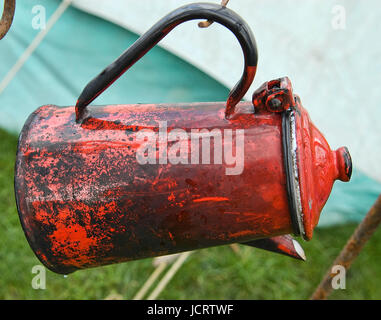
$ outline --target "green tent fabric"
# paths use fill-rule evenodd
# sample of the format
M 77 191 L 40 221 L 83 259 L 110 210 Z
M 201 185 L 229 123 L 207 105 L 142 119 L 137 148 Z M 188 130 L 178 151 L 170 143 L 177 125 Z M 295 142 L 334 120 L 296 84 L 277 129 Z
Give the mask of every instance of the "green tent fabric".
M 136 40 L 138 36 L 111 23 L 70 7 L 67 10 L 9 85 L 0 96 L 0 126 L 11 132 L 18 133 L 22 127 L 28 115 L 42 104 L 73 105 L 85 84 L 117 57 Z M 210 101 L 224 101 L 229 93 L 228 89 L 196 68 L 157 46 L 96 100 L 94 104 L 114 104 Z M 336 182 L 332 194 L 321 216 L 320 226 L 324 226 L 351 221 L 359 221 L 381 192 L 381 184 L 361 173 L 355 167 L 351 183 Z M 27 0 L 18 2 L 14 22 L 10 32 L 0 43 L 0 80 L 5 76 L 39 31 L 32 28 L 33 17 L 32 8 L 37 5 L 45 7 L 47 20 L 61 2 L 56 0 Z

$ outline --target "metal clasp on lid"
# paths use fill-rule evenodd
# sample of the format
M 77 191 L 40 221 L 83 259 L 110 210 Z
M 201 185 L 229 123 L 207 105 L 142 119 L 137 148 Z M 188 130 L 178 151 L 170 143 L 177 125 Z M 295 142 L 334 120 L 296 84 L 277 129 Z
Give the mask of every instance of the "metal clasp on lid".
M 295 105 L 295 103 L 291 81 L 288 77 L 283 77 L 278 79 L 277 79 L 266 82 L 254 92 L 252 99 L 253 104 L 256 112 L 259 111 L 263 111 L 279 113 L 289 109 Z

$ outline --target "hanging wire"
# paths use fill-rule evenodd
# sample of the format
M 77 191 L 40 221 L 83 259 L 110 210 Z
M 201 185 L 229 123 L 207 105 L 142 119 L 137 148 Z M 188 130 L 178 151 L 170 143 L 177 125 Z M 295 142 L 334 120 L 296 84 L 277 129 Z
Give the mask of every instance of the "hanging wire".
M 202 21 L 198 23 L 198 26 L 201 28 L 206 28 L 210 26 L 213 22 L 212 20 L 205 20 L 207 21 Z M 230 0 L 222 0 L 221 3 L 222 6 L 225 7 L 226 7 L 229 1 Z

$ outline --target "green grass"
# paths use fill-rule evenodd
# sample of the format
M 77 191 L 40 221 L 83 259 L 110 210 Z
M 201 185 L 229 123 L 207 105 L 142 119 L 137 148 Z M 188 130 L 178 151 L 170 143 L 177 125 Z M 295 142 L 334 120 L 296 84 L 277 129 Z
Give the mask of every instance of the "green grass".
M 238 255 L 228 246 L 200 250 L 191 255 L 160 296 L 159 299 L 307 299 L 310 295 L 356 226 L 351 225 L 316 230 L 313 241 L 303 244 L 308 258 L 308 262 L 300 262 L 289 258 L 241 245 Z M 88 270 L 78 271 L 65 278 L 47 270 L 46 290 L 35 290 L 30 286 L 34 274 L 30 273 L 33 266 L 39 264 L 24 236 L 17 214 L 13 191 L 13 170 L 17 138 L 0 129 L 0 299 L 103 299 L 113 292 L 127 299 L 131 299 L 153 270 L 152 259 L 148 259 Z M 347 290 L 335 290 L 330 298 L 335 299 L 381 299 L 381 229 L 375 233 L 347 274 Z

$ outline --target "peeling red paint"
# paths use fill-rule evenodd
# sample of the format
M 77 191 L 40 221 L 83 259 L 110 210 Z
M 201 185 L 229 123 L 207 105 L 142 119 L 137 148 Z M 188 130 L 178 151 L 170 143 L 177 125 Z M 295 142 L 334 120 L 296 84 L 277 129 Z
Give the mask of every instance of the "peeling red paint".
M 282 150 L 282 114 L 259 107 L 254 114 L 252 102 L 242 102 L 237 105 L 234 117 L 226 119 L 224 115 L 225 103 L 209 103 L 105 106 L 89 108 L 89 117 L 82 125 L 75 122 L 74 107 L 44 106 L 34 112 L 25 125 L 20 136 L 16 166 L 15 189 L 20 218 L 29 242 L 40 260 L 53 271 L 65 274 L 79 269 L 213 246 L 277 236 L 293 232 L 286 186 L 286 175 Z M 139 164 L 136 159 L 137 148 L 136 133 L 143 129 L 158 130 L 159 121 L 167 121 L 168 131 L 178 127 L 189 133 L 193 129 L 244 129 L 244 171 L 239 175 L 225 175 L 226 164 Z M 324 138 L 311 123 L 298 99 L 296 105 L 298 155 L 304 223 L 309 237 L 335 178 L 346 179 L 348 171 L 343 151 L 331 152 Z M 313 199 L 311 209 L 305 199 Z M 211 155 L 215 151 L 211 143 Z
M 212 201 L 216 202 L 225 201 L 229 201 L 229 198 L 223 197 L 203 197 L 205 198 L 194 199 L 193 202 L 199 202 Z

